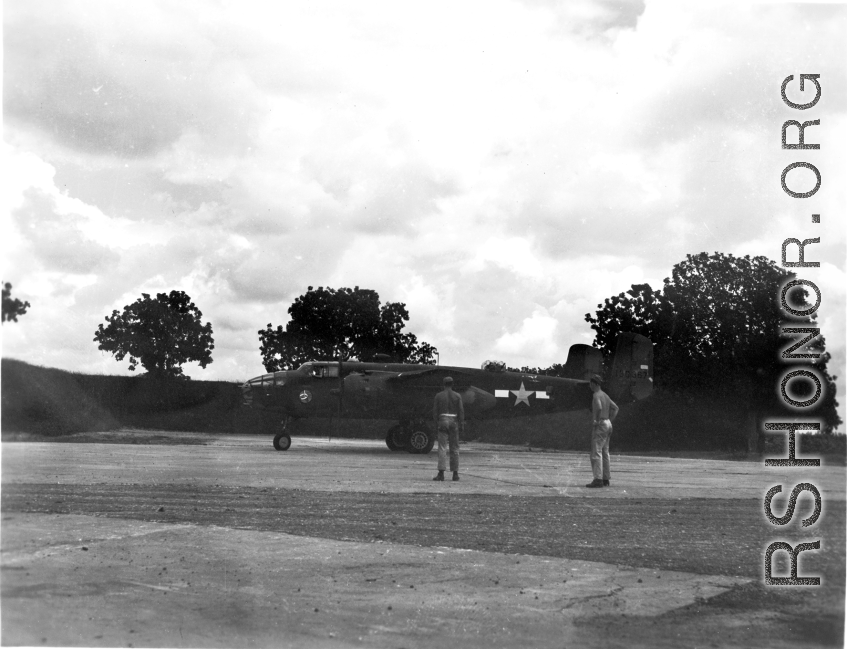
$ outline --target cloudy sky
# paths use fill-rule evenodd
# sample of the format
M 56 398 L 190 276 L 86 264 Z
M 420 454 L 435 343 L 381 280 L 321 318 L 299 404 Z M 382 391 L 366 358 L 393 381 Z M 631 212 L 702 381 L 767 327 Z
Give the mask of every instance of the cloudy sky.
M 50 366 L 100 373 L 126 373 L 128 366 L 97 350 L 92 334 L 106 315 L 147 293 L 184 289 L 213 324 L 216 347 L 211 366 L 185 368 L 195 378 L 241 380 L 262 372 L 257 331 L 268 323 L 285 324 L 290 303 L 310 286 L 374 288 L 384 300 L 407 303 L 410 330 L 440 350 L 442 363 L 475 366 L 487 359 L 542 366 L 564 361 L 569 345 L 594 339 L 584 316 L 605 298 L 645 280 L 658 289 L 674 264 L 701 250 L 778 258 L 784 238 L 822 238 L 806 255 L 822 267 L 804 271 L 822 290 L 821 321 L 844 405 L 847 133 L 847 12 L 844 5 L 615 2 L 608 0 L 443 3 L 155 1 L 139 3 L 9 0 L 4 3 L 3 279 L 33 307 L 17 324 L 3 325 L 3 355 Z M 798 159 L 814 163 L 822 173 L 822 189 L 809 200 L 792 199 L 780 189 L 780 171 Z M 787 75 L 820 73 L 823 97 L 813 110 L 790 110 L 780 99 L 780 84 Z M 783 151 L 779 129 L 785 119 L 822 120 L 807 132 L 820 151 Z M 813 177 L 803 168 L 790 176 L 797 192 L 811 189 Z M 812 98 L 793 85 L 795 101 Z

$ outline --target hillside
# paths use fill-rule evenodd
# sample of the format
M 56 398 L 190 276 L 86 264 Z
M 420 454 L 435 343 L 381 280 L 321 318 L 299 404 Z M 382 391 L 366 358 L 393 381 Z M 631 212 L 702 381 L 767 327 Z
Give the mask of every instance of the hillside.
M 121 427 L 152 428 L 170 430 L 232 432 L 237 425 L 236 419 L 244 413 L 239 413 L 240 387 L 234 383 L 207 381 L 189 381 L 157 382 L 144 375 L 135 377 L 92 375 L 36 366 L 18 360 L 2 359 L 2 428 L 4 435 L 8 432 L 28 432 L 48 436 L 60 435 L 74 432 L 110 430 Z

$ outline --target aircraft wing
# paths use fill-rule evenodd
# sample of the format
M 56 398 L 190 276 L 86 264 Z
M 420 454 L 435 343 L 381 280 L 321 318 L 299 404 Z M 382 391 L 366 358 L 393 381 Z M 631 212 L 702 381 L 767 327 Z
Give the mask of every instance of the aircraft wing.
M 366 376 L 385 381 L 407 380 L 413 378 L 423 377 L 434 373 L 434 370 L 417 370 L 405 372 L 398 372 L 389 370 L 373 369 L 364 369 L 359 372 Z
M 390 382 L 400 382 L 427 376 L 437 376 L 448 377 L 467 376 L 470 374 L 452 369 L 447 369 L 436 366 L 430 369 L 418 370 L 413 370 L 397 373 L 385 379 Z

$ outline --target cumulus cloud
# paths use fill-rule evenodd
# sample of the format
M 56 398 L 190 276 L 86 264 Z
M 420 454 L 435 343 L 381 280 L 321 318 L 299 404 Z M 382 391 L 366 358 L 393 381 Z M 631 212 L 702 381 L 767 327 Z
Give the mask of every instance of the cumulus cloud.
M 24 204 L 12 214 L 20 234 L 29 244 L 33 252 L 41 261 L 46 269 L 74 274 L 84 274 L 107 271 L 109 267 L 118 261 L 119 256 L 108 248 L 84 237 L 78 227 L 79 217 L 73 214 L 61 215 L 56 212 L 56 205 L 52 197 L 37 190 L 28 190 L 25 195 Z
M 531 316 L 523 320 L 520 327 L 517 331 L 505 333 L 496 340 L 494 346 L 496 351 L 506 355 L 512 363 L 517 359 L 526 359 L 517 361 L 530 366 L 538 364 L 544 365 L 544 359 L 554 357 L 558 351 L 558 347 L 554 339 L 558 323 L 557 319 L 547 314 L 545 310 L 537 308 Z
M 7 119 L 29 123 L 52 133 L 57 140 L 79 151 L 132 157 L 152 155 L 174 141 L 188 128 L 197 128 L 220 143 L 234 144 L 242 140 L 255 108 L 246 94 L 236 101 L 237 93 L 245 84 L 236 58 L 219 57 L 215 19 L 209 24 L 197 20 L 199 6 L 146 3 L 117 7 L 107 2 L 33 2 L 11 2 L 6 9 L 6 73 L 4 81 L 4 105 Z M 231 90 L 225 97 L 216 92 L 221 83 Z

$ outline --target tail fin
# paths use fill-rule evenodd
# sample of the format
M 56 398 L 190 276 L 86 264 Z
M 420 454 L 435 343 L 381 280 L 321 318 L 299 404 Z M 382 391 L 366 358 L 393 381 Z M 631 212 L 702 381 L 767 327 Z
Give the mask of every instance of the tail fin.
M 610 372 L 606 379 L 609 395 L 619 404 L 631 402 L 649 397 L 653 390 L 653 345 L 649 338 L 638 334 L 630 333 L 622 333 L 617 336 L 615 349 Z

